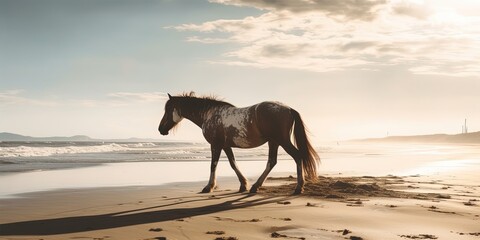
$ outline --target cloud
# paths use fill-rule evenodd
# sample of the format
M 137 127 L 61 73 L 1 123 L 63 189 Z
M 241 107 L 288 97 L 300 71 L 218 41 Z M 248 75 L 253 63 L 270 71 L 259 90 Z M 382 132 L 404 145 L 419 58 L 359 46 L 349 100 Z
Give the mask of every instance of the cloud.
M 8 90 L 1 92 L 0 93 L 0 105 L 24 105 L 45 106 L 56 106 L 60 105 L 60 103 L 56 101 L 47 100 L 41 99 L 36 99 L 28 97 L 25 97 L 21 95 L 24 91 L 22 90 L 16 89 L 14 90 Z
M 242 19 L 221 19 L 195 24 L 183 24 L 172 28 L 181 31 L 189 31 L 193 33 L 187 41 L 209 44 L 232 43 L 233 48 L 216 59 L 209 60 L 210 63 L 265 68 L 282 68 L 304 70 L 319 72 L 365 69 L 378 70 L 385 66 L 414 66 L 408 70 L 415 74 L 439 74 L 455 76 L 480 76 L 480 72 L 473 64 L 480 56 L 480 16 L 465 16 L 448 8 L 448 2 L 440 1 L 437 5 L 419 0 L 359 1 L 344 1 L 314 0 L 296 1 L 280 0 L 276 1 L 264 0 L 259 1 L 247 0 L 216 0 L 211 2 L 242 6 L 251 6 L 267 10 L 258 16 L 249 16 Z
M 210 22 L 207 22 L 201 25 L 191 24 L 184 24 L 175 28 L 178 30 L 189 30 L 206 32 L 213 31 L 221 30 L 227 32 L 233 32 L 241 30 L 247 30 L 255 28 L 255 21 L 248 21 L 256 19 L 252 17 L 241 20 L 218 20 Z
M 444 64 L 430 65 L 426 64 L 422 66 L 409 68 L 411 69 L 409 70 L 416 74 L 439 75 L 458 77 L 463 77 L 476 76 L 480 75 L 480 67 L 476 61 L 467 61 L 457 65 Z
M 192 36 L 194 37 L 188 37 L 187 40 L 189 42 L 197 42 L 207 44 L 214 44 L 225 43 L 232 42 L 232 40 L 219 38 L 200 38 L 196 36 Z
M 403 0 L 392 6 L 392 9 L 395 14 L 407 16 L 423 20 L 427 19 L 427 18 L 433 14 L 433 10 L 431 6 L 424 2 L 415 2 Z
M 370 20 L 376 17 L 376 13 L 378 8 L 386 4 L 386 0 L 341 0 L 343 1 L 335 0 L 299 0 L 295 1 L 289 0 L 274 0 L 276 1 L 268 0 L 212 0 L 211 2 L 240 6 L 249 6 L 271 11 L 288 11 L 294 13 L 303 13 L 320 12 L 332 17 L 339 17 L 340 19 L 351 20 Z
M 22 100 L 18 95 L 21 91 L 22 90 L 7 90 L 9 91 L 0 92 L 0 104 L 11 104 L 19 102 L 23 101 Z
M 0 105 L 29 105 L 33 106 L 56 107 L 62 106 L 79 107 L 88 107 L 111 106 L 120 106 L 133 105 L 141 103 L 151 103 L 168 100 L 167 93 L 157 92 L 116 92 L 107 94 L 108 99 L 72 99 L 48 100 L 23 96 L 25 92 L 24 90 L 7 90 L 0 93 Z
M 116 101 L 129 102 L 152 102 L 163 101 L 167 99 L 168 99 L 167 94 L 162 92 L 118 92 L 114 93 L 111 93 L 107 96 Z

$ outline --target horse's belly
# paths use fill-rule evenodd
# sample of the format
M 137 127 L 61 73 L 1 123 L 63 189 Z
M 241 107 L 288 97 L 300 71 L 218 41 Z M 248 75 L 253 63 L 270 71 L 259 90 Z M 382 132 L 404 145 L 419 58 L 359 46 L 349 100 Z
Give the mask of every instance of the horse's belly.
M 255 137 L 248 137 L 248 135 L 246 136 L 233 136 L 231 139 L 231 141 L 227 141 L 227 143 L 229 142 L 230 147 L 247 148 L 252 148 L 257 147 L 263 145 L 266 141 L 266 140 L 262 138 L 257 136 Z

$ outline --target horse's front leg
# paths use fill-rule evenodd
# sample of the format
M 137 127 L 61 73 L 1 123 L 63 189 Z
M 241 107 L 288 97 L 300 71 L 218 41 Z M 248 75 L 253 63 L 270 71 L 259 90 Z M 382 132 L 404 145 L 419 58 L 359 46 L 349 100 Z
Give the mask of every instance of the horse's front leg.
M 217 147 L 213 145 L 211 145 L 211 152 L 212 156 L 211 163 L 210 176 L 208 184 L 205 186 L 201 192 L 203 193 L 207 193 L 212 192 L 216 185 L 216 169 L 220 156 L 222 148 L 221 147 Z

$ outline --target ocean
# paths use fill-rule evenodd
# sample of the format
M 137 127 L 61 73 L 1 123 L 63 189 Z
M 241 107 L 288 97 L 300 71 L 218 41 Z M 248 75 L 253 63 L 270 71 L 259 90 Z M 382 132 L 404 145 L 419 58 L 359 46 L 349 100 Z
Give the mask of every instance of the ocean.
M 9 197 L 23 193 L 61 189 L 128 186 L 144 186 L 159 185 L 180 182 L 208 182 L 210 167 L 210 146 L 205 143 L 181 142 L 148 142 L 138 143 L 108 142 L 0 142 L 0 198 Z M 337 176 L 366 175 L 372 176 L 397 175 L 405 176 L 420 175 L 444 175 L 453 179 L 466 178 L 473 182 L 480 182 L 480 178 L 477 174 L 480 170 L 480 149 L 478 145 L 455 145 L 371 143 L 338 143 L 334 142 L 315 147 L 323 161 L 318 170 L 320 175 L 333 175 Z M 252 149 L 233 149 L 239 168 L 252 184 L 265 168 L 268 156 L 268 145 Z M 282 176 L 295 175 L 296 166 L 292 158 L 279 148 L 278 163 L 269 176 Z M 229 165 L 223 152 L 217 171 L 217 177 L 235 178 L 235 174 Z
M 110 163 L 135 162 L 156 162 L 179 161 L 210 161 L 210 146 L 205 143 L 178 142 L 83 142 L 0 142 L 0 174 L 7 172 L 34 171 L 68 168 L 72 168 Z M 239 151 L 235 157 L 239 160 L 250 160 L 268 156 L 265 146 L 247 151 Z

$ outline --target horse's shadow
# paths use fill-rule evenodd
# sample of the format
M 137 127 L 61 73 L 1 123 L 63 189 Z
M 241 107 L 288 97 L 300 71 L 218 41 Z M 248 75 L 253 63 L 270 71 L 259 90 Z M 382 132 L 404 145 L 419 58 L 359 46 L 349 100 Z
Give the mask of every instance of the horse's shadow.
M 177 199 L 177 202 L 113 213 L 94 215 L 67 217 L 16 222 L 0 224 L 0 236 L 25 235 L 50 235 L 74 233 L 89 231 L 109 229 L 136 225 L 175 220 L 204 215 L 221 212 L 234 209 L 246 208 L 273 203 L 286 200 L 292 198 L 291 196 L 285 197 L 260 197 L 247 194 L 224 194 L 215 196 L 216 199 L 226 199 L 219 203 L 209 204 L 212 199 L 207 195 L 203 195 L 197 199 L 184 200 Z M 198 207 L 187 207 L 171 208 L 172 206 L 185 204 L 194 202 L 200 202 Z M 160 209 L 158 208 L 170 207 L 166 209 Z

